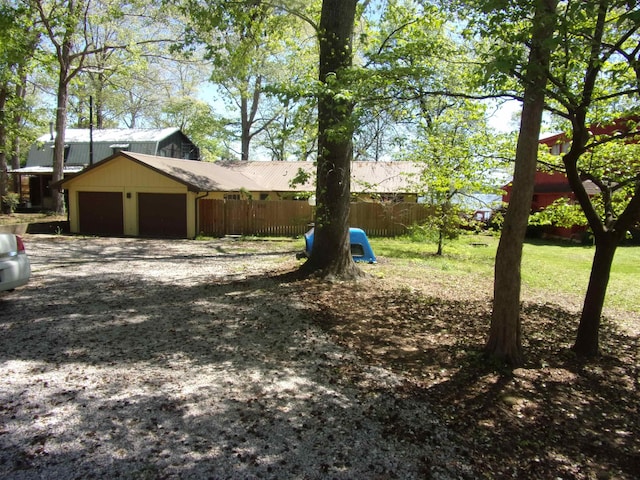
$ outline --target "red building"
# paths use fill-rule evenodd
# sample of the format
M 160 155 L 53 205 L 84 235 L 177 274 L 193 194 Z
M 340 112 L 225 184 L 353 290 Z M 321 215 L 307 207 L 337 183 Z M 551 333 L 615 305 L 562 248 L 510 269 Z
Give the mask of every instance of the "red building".
M 566 198 L 572 203 L 577 201 L 565 174 L 561 172 L 546 172 L 538 171 L 535 177 L 534 189 L 531 207 L 531 213 L 542 211 L 547 207 L 560 198 Z M 543 236 L 553 238 L 563 238 L 575 240 L 580 240 L 588 228 L 584 226 L 574 226 L 569 228 L 554 226 L 545 226 L 540 229 Z M 570 147 L 570 142 L 564 133 L 560 133 L 541 139 L 539 143 L 548 145 L 552 154 L 559 155 L 567 152 Z M 588 180 L 583 183 L 588 194 L 592 196 L 599 193 L 598 187 Z M 511 194 L 512 185 L 508 184 L 504 188 L 503 202 L 509 203 Z
M 562 172 L 547 173 L 542 171 L 536 173 L 531 209 L 532 213 L 539 212 L 560 198 L 566 198 L 572 203 L 577 201 L 566 177 Z M 601 136 L 628 135 L 628 142 L 636 142 L 640 133 L 640 128 L 638 124 L 640 117 L 629 117 L 618 119 L 610 123 L 594 124 L 588 128 L 593 136 Z M 556 155 L 561 155 L 569 151 L 572 142 L 565 133 L 559 133 L 541 139 L 540 143 L 548 146 L 551 154 Z M 581 238 L 587 227 L 575 226 L 571 228 L 549 226 L 542 228 L 542 234 L 548 236 L 575 239 Z M 587 180 L 583 182 L 586 192 L 591 196 L 599 194 L 601 190 L 592 182 Z M 503 202 L 509 203 L 511 191 L 511 183 L 503 188 L 506 192 L 503 196 Z
M 557 200 L 561 198 L 567 198 L 571 203 L 576 202 L 576 198 L 570 186 L 567 178 L 563 173 L 559 172 L 548 173 L 537 171 L 535 179 L 534 190 L 531 207 L 531 213 L 540 212 Z M 540 230 L 544 237 L 553 238 L 562 238 L 576 240 L 581 240 L 587 228 L 586 226 L 574 226 L 569 228 L 556 226 L 543 226 Z M 590 195 L 594 195 L 599 193 L 599 189 L 590 181 L 584 181 L 585 188 Z M 510 200 L 512 185 L 508 184 L 504 188 L 503 202 L 508 203 Z

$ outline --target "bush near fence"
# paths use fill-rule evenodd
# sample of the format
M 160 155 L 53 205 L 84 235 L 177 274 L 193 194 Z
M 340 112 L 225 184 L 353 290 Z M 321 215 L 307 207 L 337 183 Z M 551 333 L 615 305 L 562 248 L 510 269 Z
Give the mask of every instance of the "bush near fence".
M 313 221 L 313 208 L 306 201 L 286 200 L 279 201 L 233 200 L 216 200 L 204 199 L 199 201 L 199 221 L 198 226 L 200 234 L 210 236 L 240 235 L 277 236 L 297 236 L 305 233 Z M 423 204 L 409 203 L 379 203 L 357 202 L 351 204 L 350 226 L 364 229 L 368 236 L 391 237 L 406 234 L 408 226 L 425 221 L 428 215 L 427 207 Z

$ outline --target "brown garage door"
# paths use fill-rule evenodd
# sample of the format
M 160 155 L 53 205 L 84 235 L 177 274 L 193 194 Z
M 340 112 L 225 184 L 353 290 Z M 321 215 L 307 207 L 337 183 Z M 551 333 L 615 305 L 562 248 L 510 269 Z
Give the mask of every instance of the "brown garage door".
M 186 195 L 178 194 L 139 193 L 138 200 L 139 235 L 151 237 L 170 237 L 183 238 L 187 237 L 186 202 Z
M 79 208 L 79 227 L 80 233 L 99 235 L 110 235 L 119 236 L 124 234 L 123 209 L 123 196 L 121 192 L 79 192 L 78 196 Z

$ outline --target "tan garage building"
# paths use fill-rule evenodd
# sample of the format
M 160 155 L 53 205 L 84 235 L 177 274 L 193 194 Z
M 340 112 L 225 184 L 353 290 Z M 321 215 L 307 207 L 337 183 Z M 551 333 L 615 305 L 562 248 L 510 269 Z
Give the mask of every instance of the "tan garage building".
M 193 238 L 198 230 L 198 200 L 203 198 L 223 199 L 225 192 L 237 192 L 241 190 L 256 191 L 262 190 L 254 181 L 241 174 L 212 163 L 160 157 L 128 152 L 120 152 L 59 183 L 68 193 L 70 232 L 100 235 Z

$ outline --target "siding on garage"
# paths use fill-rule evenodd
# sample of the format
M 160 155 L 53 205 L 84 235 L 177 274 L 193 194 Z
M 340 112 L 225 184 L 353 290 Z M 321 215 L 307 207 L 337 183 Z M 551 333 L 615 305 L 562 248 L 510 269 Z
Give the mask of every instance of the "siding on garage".
M 80 210 L 81 192 L 120 192 L 122 199 L 123 223 L 123 234 L 130 236 L 140 236 L 139 223 L 139 194 L 179 194 L 184 196 L 186 225 L 180 228 L 186 229 L 185 237 L 195 237 L 196 233 L 195 218 L 197 193 L 189 192 L 185 185 L 151 169 L 122 157 L 97 165 L 92 169 L 84 173 L 76 179 L 71 179 L 64 185 L 69 194 L 70 229 L 72 233 L 81 233 L 80 216 Z

